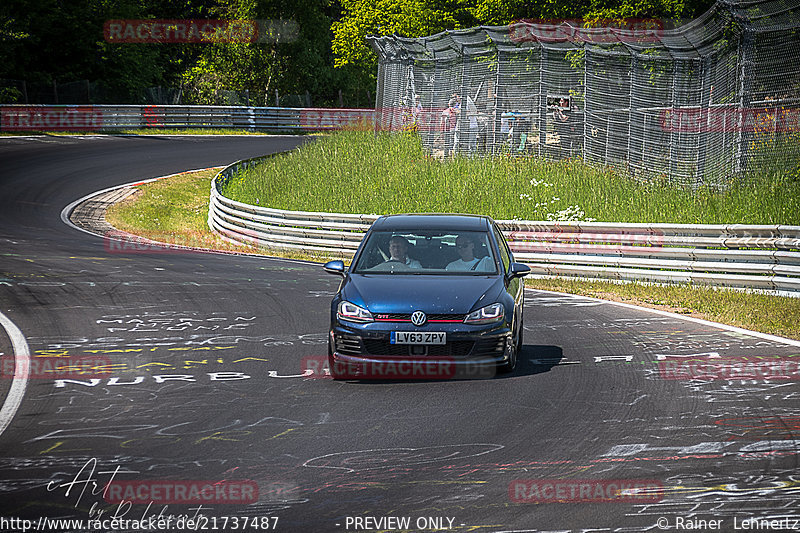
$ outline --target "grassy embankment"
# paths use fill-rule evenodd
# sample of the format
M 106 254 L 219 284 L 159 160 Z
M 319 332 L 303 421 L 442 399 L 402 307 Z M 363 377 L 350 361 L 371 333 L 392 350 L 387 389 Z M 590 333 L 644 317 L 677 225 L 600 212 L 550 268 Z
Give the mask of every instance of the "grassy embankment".
M 459 212 L 487 214 L 496 219 L 548 220 L 552 218 L 626 222 L 721 224 L 727 223 L 800 225 L 800 179 L 779 179 L 771 175 L 732 186 L 722 193 L 708 187 L 692 190 L 663 182 L 640 183 L 623 176 L 611 169 L 588 166 L 577 160 L 550 162 L 531 158 L 489 157 L 442 161 L 426 156 L 417 138 L 410 135 L 374 135 L 369 133 L 345 132 L 308 145 L 283 157 L 273 158 L 227 185 L 226 195 L 244 202 L 284 209 L 354 213 Z
M 184 173 L 165 179 L 137 186 L 139 191 L 109 208 L 106 213 L 106 220 L 117 229 L 145 237 L 152 240 L 178 245 L 219 250 L 258 253 L 256 248 L 244 247 L 228 242 L 209 230 L 207 224 L 210 184 L 211 180 L 218 170 L 204 170 Z
M 365 213 L 411 212 L 462 212 L 487 214 L 497 219 L 571 219 L 630 222 L 785 224 L 800 225 L 800 180 L 767 175 L 720 191 L 703 188 L 694 191 L 663 183 L 640 184 L 624 177 L 610 169 L 590 167 L 577 161 L 547 162 L 530 159 L 494 158 L 461 158 L 445 162 L 426 157 L 415 137 L 399 135 L 389 136 L 349 132 L 327 137 L 284 156 L 273 158 L 251 172 L 230 181 L 225 195 L 250 203 L 285 209 Z M 800 299 L 685 286 L 662 286 L 569 280 L 528 280 L 528 286 L 630 302 L 674 311 L 750 329 L 800 339 Z M 167 231 L 168 240 L 182 234 L 200 242 L 207 238 L 206 214 L 210 173 L 193 176 L 187 175 L 141 187 L 146 191 L 135 204 L 131 200 L 110 210 L 108 220 L 120 229 L 143 232 Z M 236 248 L 216 238 L 227 250 Z M 291 257 L 312 258 L 299 253 Z

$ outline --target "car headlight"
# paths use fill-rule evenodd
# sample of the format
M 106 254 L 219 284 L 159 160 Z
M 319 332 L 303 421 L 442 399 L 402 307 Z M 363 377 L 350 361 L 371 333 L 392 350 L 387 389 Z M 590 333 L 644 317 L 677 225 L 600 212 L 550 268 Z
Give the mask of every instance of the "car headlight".
M 364 323 L 373 321 L 372 314 L 367 310 L 347 301 L 343 301 L 339 303 L 337 311 L 337 316 L 339 319 Z
M 477 310 L 471 313 L 462 321 L 467 324 L 484 324 L 502 320 L 504 315 L 504 307 L 502 303 L 495 303 Z

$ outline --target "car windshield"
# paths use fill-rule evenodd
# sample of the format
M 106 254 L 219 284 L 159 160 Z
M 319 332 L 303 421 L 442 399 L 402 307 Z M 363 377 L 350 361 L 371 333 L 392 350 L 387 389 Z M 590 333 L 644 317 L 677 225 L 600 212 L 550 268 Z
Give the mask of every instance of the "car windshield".
M 497 274 L 497 266 L 487 233 L 474 231 L 425 231 L 377 231 L 370 233 L 362 251 L 352 272 L 359 274 L 379 273 L 396 274 L 419 274 L 478 275 Z

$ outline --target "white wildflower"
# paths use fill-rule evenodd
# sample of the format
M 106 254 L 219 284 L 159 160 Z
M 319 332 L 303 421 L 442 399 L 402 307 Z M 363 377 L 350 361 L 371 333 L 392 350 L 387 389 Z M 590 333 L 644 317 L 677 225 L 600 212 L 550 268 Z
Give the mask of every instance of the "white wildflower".
M 577 205 L 569 206 L 562 210 L 555 213 L 547 213 L 547 220 L 552 221 L 582 221 L 585 216 L 585 212 Z

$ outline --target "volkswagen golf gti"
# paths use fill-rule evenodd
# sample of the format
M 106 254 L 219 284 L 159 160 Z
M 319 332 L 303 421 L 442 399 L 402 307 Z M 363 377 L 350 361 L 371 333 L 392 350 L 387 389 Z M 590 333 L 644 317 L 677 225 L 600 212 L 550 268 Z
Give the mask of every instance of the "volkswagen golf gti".
M 473 215 L 406 214 L 380 217 L 369 229 L 347 270 L 342 261 L 330 261 L 323 266 L 326 271 L 343 277 L 332 303 L 328 350 L 329 367 L 333 379 L 437 379 L 464 376 L 464 369 L 495 370 L 506 373 L 514 370 L 522 345 L 524 284 L 522 278 L 531 270 L 525 265 L 517 263 L 496 223 L 490 217 Z

